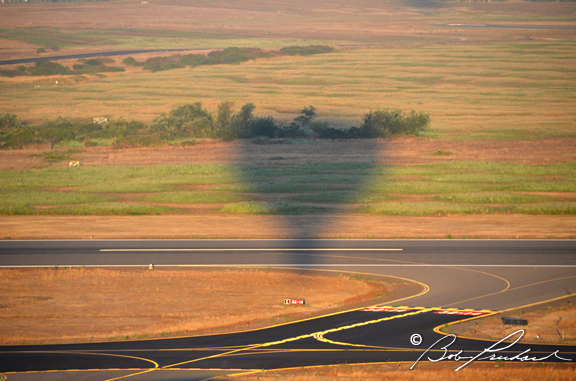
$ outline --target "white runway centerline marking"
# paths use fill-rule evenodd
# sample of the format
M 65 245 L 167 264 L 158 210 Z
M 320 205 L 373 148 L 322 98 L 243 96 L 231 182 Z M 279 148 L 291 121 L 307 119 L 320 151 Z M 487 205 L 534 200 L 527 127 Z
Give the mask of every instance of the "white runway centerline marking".
M 99 252 L 153 252 L 157 251 L 164 252 L 199 252 L 230 251 L 236 251 L 243 252 L 252 251 L 256 252 L 273 251 L 401 251 L 404 249 L 398 248 L 384 248 L 368 249 L 364 248 L 360 249 L 348 248 L 215 248 L 208 248 L 204 249 L 192 248 L 160 248 L 158 249 L 100 249 Z

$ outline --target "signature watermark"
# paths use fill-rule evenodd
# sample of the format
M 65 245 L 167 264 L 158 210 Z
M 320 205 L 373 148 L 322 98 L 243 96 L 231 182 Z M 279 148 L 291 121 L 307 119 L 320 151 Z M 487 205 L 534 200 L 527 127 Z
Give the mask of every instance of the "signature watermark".
M 521 329 L 512 333 L 495 343 L 484 349 L 476 355 L 464 356 L 462 350 L 458 351 L 451 350 L 454 353 L 449 353 L 451 347 L 455 342 L 457 338 L 455 334 L 450 334 L 439 339 L 421 354 L 409 369 L 413 369 L 428 353 L 427 360 L 431 362 L 451 361 L 467 361 L 454 370 L 458 371 L 475 361 L 509 361 L 532 362 L 539 362 L 554 359 L 562 361 L 573 361 L 572 359 L 564 358 L 559 355 L 559 350 L 544 355 L 540 357 L 529 354 L 532 350 L 529 348 L 519 353 L 513 355 L 503 354 L 499 353 L 510 349 L 523 338 L 525 331 Z M 409 339 L 413 345 L 420 345 L 422 339 L 420 335 L 416 334 Z M 509 343 L 505 342 L 510 339 L 514 340 Z M 436 354 L 439 350 L 440 354 Z

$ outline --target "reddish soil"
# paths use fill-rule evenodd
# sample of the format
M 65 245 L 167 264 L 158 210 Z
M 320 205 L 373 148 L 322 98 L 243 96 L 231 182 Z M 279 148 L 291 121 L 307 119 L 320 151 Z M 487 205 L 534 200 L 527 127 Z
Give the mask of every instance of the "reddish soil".
M 223 142 L 206 140 L 192 147 L 164 147 L 114 150 L 102 147 L 88 149 L 83 153 L 74 155 L 83 165 L 96 166 L 105 165 L 140 166 L 144 165 L 199 164 L 215 163 L 222 164 L 235 164 L 296 165 L 323 162 L 373 162 L 405 165 L 452 161 L 498 161 L 531 164 L 543 164 L 576 161 L 576 138 L 561 138 L 537 140 L 505 141 L 445 141 L 417 138 L 402 138 L 392 140 L 363 140 L 338 142 L 326 141 L 312 142 L 308 144 L 259 144 L 239 142 Z M 29 150 L 0 150 L 0 170 L 10 170 L 27 169 L 47 166 L 40 157 L 31 157 L 45 150 L 31 149 Z M 433 154 L 438 151 L 451 152 L 450 156 L 437 156 Z M 62 166 L 68 163 L 57 163 L 52 166 Z

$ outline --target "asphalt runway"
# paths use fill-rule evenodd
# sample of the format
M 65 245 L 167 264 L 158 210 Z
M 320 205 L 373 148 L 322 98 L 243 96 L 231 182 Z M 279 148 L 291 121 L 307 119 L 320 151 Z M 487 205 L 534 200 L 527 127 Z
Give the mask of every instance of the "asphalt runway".
M 270 267 L 359 273 L 402 277 L 420 282 L 422 291 L 417 295 L 383 306 L 334 314 L 310 320 L 233 334 L 170 339 L 65 345 L 0 347 L 0 371 L 10 380 L 39 379 L 54 380 L 69 379 L 108 380 L 122 378 L 133 380 L 204 379 L 217 375 L 239 372 L 256 372 L 265 369 L 347 363 L 401 361 L 453 361 L 455 369 L 478 355 L 477 361 L 507 360 L 576 362 L 576 346 L 507 345 L 462 338 L 454 339 L 433 330 L 444 324 L 497 311 L 566 296 L 576 291 L 576 241 L 395 240 L 235 240 L 219 241 L 202 240 L 194 241 L 0 241 L 0 267 L 107 266 L 243 266 Z

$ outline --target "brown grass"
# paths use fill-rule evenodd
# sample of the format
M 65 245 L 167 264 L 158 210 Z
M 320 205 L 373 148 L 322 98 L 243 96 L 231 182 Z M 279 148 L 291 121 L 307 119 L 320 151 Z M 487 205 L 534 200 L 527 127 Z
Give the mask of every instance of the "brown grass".
M 454 161 L 500 161 L 527 164 L 541 164 L 571 162 L 576 160 L 576 138 L 556 138 L 536 140 L 494 141 L 445 141 L 433 139 L 413 138 L 406 137 L 392 140 L 364 140 L 341 142 L 324 141 L 314 144 L 292 144 L 262 145 L 239 142 L 225 142 L 209 140 L 198 140 L 194 147 L 162 147 L 114 150 L 106 147 L 87 148 L 84 153 L 74 154 L 83 166 L 144 166 L 186 164 L 230 164 L 271 165 L 271 157 L 283 157 L 281 165 L 297 165 L 327 162 L 373 162 L 405 165 Z M 48 166 L 41 158 L 42 148 L 28 150 L 0 150 L 0 170 L 14 170 L 29 169 Z M 432 155 L 438 151 L 450 151 L 454 155 L 446 156 Z M 68 164 L 60 162 L 51 166 L 62 166 Z
M 5 344 L 63 342 L 133 338 L 217 332 L 266 326 L 317 314 L 381 296 L 407 285 L 407 283 L 371 282 L 350 279 L 346 276 L 325 276 L 253 269 L 212 271 L 174 270 L 76 269 L 0 269 L 0 343 Z M 306 298 L 306 306 L 285 306 L 283 302 L 285 297 Z
M 576 216 L 488 215 L 440 217 L 348 215 L 324 215 L 280 216 L 252 215 L 207 215 L 118 216 L 0 216 L 0 229 L 3 239 L 139 239 L 172 238 L 176 239 L 197 238 L 324 238 L 385 239 L 408 238 L 445 238 L 449 235 L 453 238 L 519 239 L 574 239 L 576 235 Z
M 479 380 L 502 381 L 544 380 L 551 381 L 567 381 L 576 379 L 576 367 L 572 364 L 533 364 L 475 363 L 457 372 L 453 371 L 457 366 L 455 362 L 438 363 L 434 364 L 421 362 L 414 370 L 409 370 L 411 363 L 397 363 L 373 365 L 343 365 L 301 368 L 273 371 L 260 372 L 248 375 L 243 375 L 215 378 L 219 380 L 250 381 L 257 380 L 266 381 L 279 379 L 293 381 L 329 381 L 333 380 L 350 381 L 354 380 L 373 381 L 387 380 L 410 381 L 475 381 Z
M 476 338 L 491 339 L 499 340 L 520 329 L 525 329 L 525 334 L 521 342 L 526 343 L 569 344 L 573 345 L 576 341 L 576 307 L 573 302 L 565 302 L 558 305 L 527 312 L 519 311 L 514 311 L 486 318 L 474 320 L 467 322 L 450 326 L 449 331 L 458 335 Z M 528 319 L 528 326 L 507 326 L 502 323 L 501 317 L 512 317 Z M 541 339 L 536 339 L 538 335 Z

